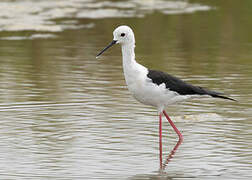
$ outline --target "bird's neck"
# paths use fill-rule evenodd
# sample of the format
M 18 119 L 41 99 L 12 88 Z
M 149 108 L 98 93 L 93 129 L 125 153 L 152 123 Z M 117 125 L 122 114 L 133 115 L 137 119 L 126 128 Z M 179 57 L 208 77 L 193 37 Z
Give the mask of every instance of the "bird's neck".
M 129 45 L 122 45 L 122 49 L 123 65 L 123 70 L 126 82 L 130 91 L 131 91 L 132 86 L 134 90 L 134 84 L 136 83 L 136 79 L 142 78 L 143 76 L 143 75 L 147 74 L 147 68 L 146 68 L 135 61 L 135 54 L 134 50 L 135 46 L 134 44 Z
M 134 53 L 135 44 L 129 44 L 125 45 L 122 45 L 122 52 L 123 64 L 124 68 L 126 66 L 132 65 L 136 63 L 135 58 L 135 51 Z

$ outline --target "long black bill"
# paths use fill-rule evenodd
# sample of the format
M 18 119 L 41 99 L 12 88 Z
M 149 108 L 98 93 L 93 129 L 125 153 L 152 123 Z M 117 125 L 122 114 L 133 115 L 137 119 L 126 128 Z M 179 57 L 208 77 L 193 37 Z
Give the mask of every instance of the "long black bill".
M 106 47 L 98 54 L 97 54 L 96 58 L 97 58 L 104 52 L 108 49 L 115 44 L 116 44 L 116 42 L 118 41 L 114 40 Z

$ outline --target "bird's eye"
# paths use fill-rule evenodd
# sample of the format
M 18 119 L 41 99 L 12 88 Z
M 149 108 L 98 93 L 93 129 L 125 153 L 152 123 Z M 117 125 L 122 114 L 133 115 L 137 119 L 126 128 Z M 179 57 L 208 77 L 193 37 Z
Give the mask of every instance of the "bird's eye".
M 125 35 L 125 33 L 121 33 L 121 37 L 124 37 Z

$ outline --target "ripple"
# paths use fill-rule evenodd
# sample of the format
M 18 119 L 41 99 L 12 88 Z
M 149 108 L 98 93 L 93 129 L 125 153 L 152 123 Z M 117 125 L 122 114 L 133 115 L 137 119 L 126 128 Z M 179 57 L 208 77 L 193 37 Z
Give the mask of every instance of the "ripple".
M 138 17 L 142 17 L 154 11 L 158 11 L 164 14 L 193 13 L 197 11 L 205 11 L 213 9 L 209 6 L 191 3 L 184 1 L 167 1 L 163 0 L 151 1 L 139 1 L 135 0 L 123 1 L 103 1 L 81 0 L 61 0 L 60 2 L 48 0 L 42 1 L 27 0 L 25 1 L 8 1 L 0 2 L 0 31 L 35 31 L 56 32 L 60 32 L 66 29 L 87 28 L 94 27 L 89 25 L 82 25 L 77 22 L 79 21 L 70 21 L 66 24 L 63 19 L 80 18 L 98 19 L 103 18 L 119 18 Z M 12 39 L 18 40 L 24 38 L 14 37 Z M 59 18 L 59 21 L 54 21 Z
M 56 38 L 57 36 L 53 34 L 34 34 L 30 36 L 13 36 L 0 38 L 2 40 L 26 40 L 41 39 L 47 39 Z

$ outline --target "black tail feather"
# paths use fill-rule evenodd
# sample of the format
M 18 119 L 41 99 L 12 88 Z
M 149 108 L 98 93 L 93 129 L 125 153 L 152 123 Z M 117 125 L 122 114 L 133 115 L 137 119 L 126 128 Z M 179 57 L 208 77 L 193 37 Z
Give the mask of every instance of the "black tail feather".
M 238 101 L 234 99 L 223 95 L 223 93 L 221 93 L 214 91 L 206 90 L 206 94 L 207 94 L 215 98 L 220 98 L 234 101 Z
M 215 95 L 210 95 L 215 98 L 220 98 L 234 101 L 238 101 L 236 100 L 222 95 L 213 94 Z

